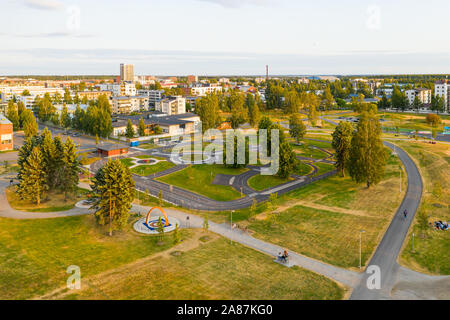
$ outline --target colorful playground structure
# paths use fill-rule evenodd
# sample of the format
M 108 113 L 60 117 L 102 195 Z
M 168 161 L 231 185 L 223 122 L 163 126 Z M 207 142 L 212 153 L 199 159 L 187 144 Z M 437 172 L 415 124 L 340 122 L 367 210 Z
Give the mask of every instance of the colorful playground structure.
M 169 218 L 165 211 L 162 207 L 153 207 L 147 212 L 146 216 L 136 221 L 133 227 L 135 231 L 145 234 L 159 234 L 158 230 L 159 218 L 164 226 L 164 233 L 170 232 L 174 230 L 179 223 L 178 219 L 171 217 Z M 159 210 L 162 215 L 163 216 L 159 215 L 151 217 L 151 213 L 155 210 Z

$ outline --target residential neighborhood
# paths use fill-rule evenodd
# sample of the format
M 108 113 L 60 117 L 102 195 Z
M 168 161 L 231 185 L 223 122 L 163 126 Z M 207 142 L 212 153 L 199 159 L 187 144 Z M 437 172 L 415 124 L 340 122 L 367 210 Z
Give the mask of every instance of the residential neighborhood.
M 27 0 L 4 2 L 5 21 L 0 22 L 4 48 L 0 49 L 0 300 L 38 300 L 34 306 L 44 305 L 41 300 L 78 300 L 80 307 L 88 300 L 109 300 L 108 312 L 127 308 L 118 301 L 135 300 L 145 316 L 157 308 L 171 319 L 297 317 L 304 309 L 353 312 L 357 301 L 384 303 L 390 300 L 401 312 L 403 299 L 413 312 L 412 300 L 450 300 L 450 201 L 450 45 L 430 32 L 445 30 L 449 3 L 439 0 L 443 10 L 432 11 L 419 1 L 410 1 L 407 18 L 401 5 L 381 2 L 374 5 L 325 2 L 179 0 L 138 2 L 109 1 L 107 5 L 96 2 Z M 411 40 L 427 38 L 426 46 Z

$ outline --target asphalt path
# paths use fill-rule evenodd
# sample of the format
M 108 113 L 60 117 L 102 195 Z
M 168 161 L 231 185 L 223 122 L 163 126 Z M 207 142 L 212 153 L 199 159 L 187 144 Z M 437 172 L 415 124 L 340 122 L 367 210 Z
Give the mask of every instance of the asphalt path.
M 397 279 L 398 272 L 400 267 L 397 262 L 397 258 L 404 242 L 421 200 L 423 185 L 421 176 L 416 165 L 406 152 L 397 146 L 396 151 L 405 168 L 408 179 L 408 185 L 405 197 L 402 202 L 374 254 L 367 268 L 373 268 L 370 266 L 375 266 L 379 267 L 381 278 L 381 289 L 369 289 L 367 285 L 367 280 L 372 274 L 365 272 L 360 283 L 355 289 L 351 295 L 351 299 L 358 300 L 373 300 L 389 298 L 392 289 Z M 393 149 L 394 145 L 388 142 L 383 143 L 388 147 Z M 408 213 L 405 219 L 403 213 L 406 209 Z

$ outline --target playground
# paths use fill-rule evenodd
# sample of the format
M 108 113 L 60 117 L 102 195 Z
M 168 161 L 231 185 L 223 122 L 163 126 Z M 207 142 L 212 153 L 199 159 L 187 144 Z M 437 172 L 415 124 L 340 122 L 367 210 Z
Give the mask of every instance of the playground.
M 159 207 L 154 207 L 150 209 L 145 218 L 144 217 L 135 222 L 133 226 L 134 230 L 140 233 L 154 235 L 161 233 L 160 228 L 161 226 L 164 233 L 167 233 L 175 230 L 176 226 L 180 224 L 178 219 L 171 217 L 169 218 L 163 208 Z M 151 218 L 151 213 L 155 210 L 159 210 L 162 215 L 157 215 Z

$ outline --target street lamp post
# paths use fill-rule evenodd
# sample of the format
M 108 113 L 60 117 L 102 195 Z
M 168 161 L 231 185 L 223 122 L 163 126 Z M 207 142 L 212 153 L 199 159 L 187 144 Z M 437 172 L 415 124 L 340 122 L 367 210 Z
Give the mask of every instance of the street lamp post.
M 415 235 L 413 231 L 412 236 L 412 251 L 414 254 L 414 237 Z
M 232 232 L 233 226 L 232 219 L 232 215 L 234 211 L 235 210 L 231 210 L 230 223 L 230 243 L 232 246 Z
M 360 241 L 359 256 L 359 269 L 361 269 L 362 265 L 362 252 L 361 254 L 362 250 L 362 233 L 366 232 L 364 230 L 360 230 Z

